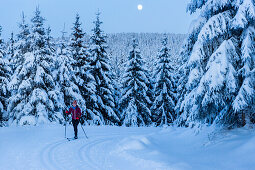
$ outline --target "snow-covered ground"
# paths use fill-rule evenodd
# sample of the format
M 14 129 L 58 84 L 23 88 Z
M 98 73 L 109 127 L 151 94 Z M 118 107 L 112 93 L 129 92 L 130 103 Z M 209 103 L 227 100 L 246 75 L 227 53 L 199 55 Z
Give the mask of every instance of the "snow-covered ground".
M 90 139 L 86 139 L 79 124 L 79 139 L 74 141 L 67 141 L 64 137 L 64 127 L 59 125 L 43 125 L 45 126 L 13 127 L 7 127 L 0 128 L 0 169 L 6 170 L 17 169 L 26 170 L 30 169 L 34 170 L 39 169 L 68 169 L 73 170 L 77 169 L 94 170 L 132 170 L 139 169 L 151 170 L 157 169 L 162 170 L 167 169 L 172 170 L 193 169 L 197 170 L 224 169 L 254 169 L 255 165 L 255 130 L 248 129 L 243 128 L 230 131 L 222 131 L 216 134 L 208 129 L 200 131 L 200 134 L 195 134 L 194 130 L 181 128 L 135 128 L 113 127 L 84 127 Z M 73 137 L 73 130 L 71 126 L 67 126 L 67 136 Z

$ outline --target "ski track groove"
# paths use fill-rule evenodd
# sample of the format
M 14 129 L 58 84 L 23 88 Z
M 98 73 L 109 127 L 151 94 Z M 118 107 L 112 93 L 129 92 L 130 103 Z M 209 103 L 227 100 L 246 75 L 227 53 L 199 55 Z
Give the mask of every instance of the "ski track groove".
M 45 169 L 59 169 L 59 167 L 56 162 L 53 157 L 53 152 L 56 148 L 58 146 L 66 142 L 62 140 L 61 141 L 55 142 L 51 144 L 47 145 L 43 149 L 40 155 L 41 155 L 41 160 L 42 164 L 47 168 Z
M 43 148 L 40 155 L 41 155 L 41 161 L 45 169 L 65 169 L 64 167 L 60 166 L 60 163 L 57 163 L 57 162 L 55 158 L 55 153 L 56 149 L 60 147 L 61 145 L 65 144 L 69 144 L 71 142 L 80 142 L 84 140 L 77 139 L 79 140 L 77 141 L 73 140 L 71 141 L 67 141 L 67 139 L 63 139 L 65 140 L 57 141 L 55 142 L 47 145 Z M 83 147 L 87 145 L 94 146 L 92 145 L 98 141 L 99 140 L 97 140 L 85 144 L 81 146 Z M 86 162 L 89 166 L 90 164 L 90 167 L 94 168 L 92 164 L 88 161 Z M 107 135 L 103 135 L 99 137 L 102 137 Z M 104 138 L 100 139 L 103 140 L 104 140 Z M 79 168 L 74 168 L 77 169 L 81 169 Z M 69 168 L 72 169 L 72 167 Z

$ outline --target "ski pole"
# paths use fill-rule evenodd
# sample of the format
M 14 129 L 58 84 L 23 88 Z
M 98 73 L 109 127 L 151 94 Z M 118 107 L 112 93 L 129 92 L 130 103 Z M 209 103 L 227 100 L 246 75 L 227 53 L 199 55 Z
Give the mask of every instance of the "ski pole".
M 88 139 L 88 138 L 82 125 L 80 121 L 79 119 L 79 121 L 81 125 L 81 127 L 87 139 Z
M 64 112 L 65 122 L 65 139 L 66 137 L 66 130 L 67 118 L 66 120 L 67 114 L 65 113 L 65 109 L 66 111 L 67 109 L 66 107 L 63 112 Z
M 66 137 L 66 123 L 67 125 L 66 114 L 65 116 L 65 139 Z
M 63 112 L 65 120 L 65 139 L 66 137 L 66 125 L 67 121 L 66 120 L 66 115 L 65 110 L 64 108 Z

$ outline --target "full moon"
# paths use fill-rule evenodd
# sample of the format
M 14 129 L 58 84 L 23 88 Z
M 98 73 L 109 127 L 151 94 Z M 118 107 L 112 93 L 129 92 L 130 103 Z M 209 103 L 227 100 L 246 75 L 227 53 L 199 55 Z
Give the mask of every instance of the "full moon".
M 143 8 L 143 7 L 140 3 L 137 7 L 139 11 L 140 9 L 140 12 Z

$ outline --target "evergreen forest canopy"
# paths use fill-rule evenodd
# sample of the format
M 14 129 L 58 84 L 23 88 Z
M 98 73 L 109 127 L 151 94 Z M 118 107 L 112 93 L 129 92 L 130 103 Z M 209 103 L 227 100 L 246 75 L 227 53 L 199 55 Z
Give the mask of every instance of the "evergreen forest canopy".
M 130 33 L 110 34 L 106 35 L 101 28 L 100 13 L 97 13 L 92 33 L 85 33 L 78 13 L 74 21 L 71 35 L 65 35 L 64 30 L 61 38 L 52 38 L 50 27 L 45 28 L 45 20 L 42 16 L 38 7 L 29 22 L 23 13 L 19 25 L 19 31 L 16 35 L 12 34 L 9 40 L 5 42 L 1 39 L 0 44 L 0 125 L 33 125 L 52 122 L 63 123 L 64 119 L 63 111 L 76 99 L 83 112 L 82 122 L 91 125 L 146 126 L 166 126 L 175 124 L 179 126 L 192 127 L 198 124 L 217 125 L 230 128 L 240 127 L 255 122 L 255 50 L 254 46 L 255 34 L 254 24 L 255 16 L 255 9 L 254 2 L 250 0 L 237 1 L 233 0 L 191 0 L 187 8 L 190 13 L 199 12 L 199 16 L 193 24 L 188 35 L 160 34 L 140 34 Z

